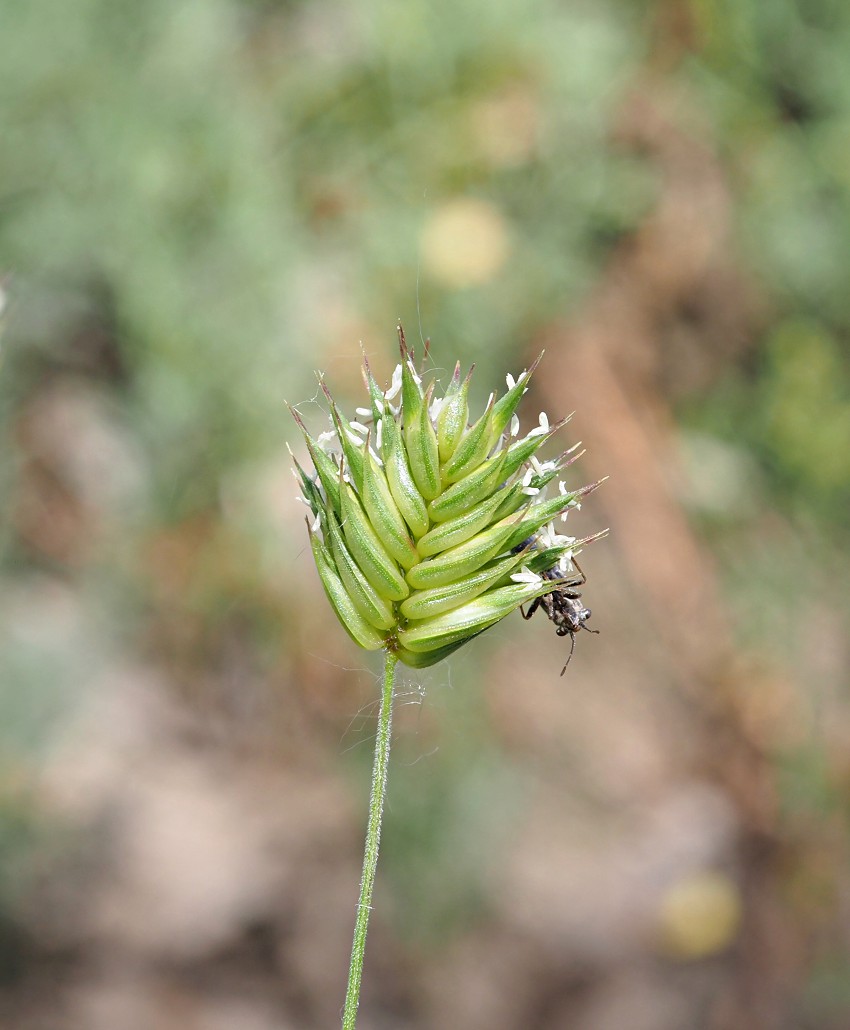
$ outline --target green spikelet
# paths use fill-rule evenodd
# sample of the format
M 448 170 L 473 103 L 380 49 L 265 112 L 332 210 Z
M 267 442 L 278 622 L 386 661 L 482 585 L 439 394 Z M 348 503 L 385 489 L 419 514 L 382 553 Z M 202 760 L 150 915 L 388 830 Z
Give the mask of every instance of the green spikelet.
M 553 461 L 539 462 L 536 452 L 567 420 L 550 427 L 545 415 L 527 435 L 520 436 L 516 411 L 540 358 L 516 380 L 507 376 L 508 390 L 500 399 L 492 395 L 482 414 L 469 425 L 468 393 L 472 371 L 462 380 L 458 364 L 444 395 L 438 395 L 435 382 L 422 383 L 399 326 L 401 359 L 389 388 L 382 391 L 364 358 L 368 408 L 358 409 L 360 421 L 347 421 L 322 382 L 331 410 L 331 431 L 313 438 L 298 413 L 291 409 L 305 440 L 313 473 L 296 464 L 296 477 L 314 518 L 308 520 L 311 547 L 323 587 L 346 632 L 363 648 L 389 650 L 403 662 L 417 668 L 436 663 L 525 603 L 556 593 L 562 582 L 576 582 L 572 559 L 582 542 L 555 532 L 553 523 L 599 484 L 570 490 L 562 483 L 547 495 L 547 488 L 575 458 L 571 449 Z

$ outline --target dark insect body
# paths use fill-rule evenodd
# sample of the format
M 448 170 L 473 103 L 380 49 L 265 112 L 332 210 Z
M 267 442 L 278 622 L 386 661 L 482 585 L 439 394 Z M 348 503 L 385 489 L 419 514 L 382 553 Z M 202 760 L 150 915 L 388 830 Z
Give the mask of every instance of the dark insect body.
M 572 562 L 578 571 L 578 575 L 565 581 L 555 568 L 541 573 L 544 578 L 558 582 L 558 586 L 549 593 L 535 599 L 527 612 L 521 607 L 523 618 L 529 620 L 540 607 L 555 625 L 557 636 L 571 636 L 571 646 L 569 655 L 561 673 L 563 677 L 574 653 L 576 633 L 582 629 L 596 634 L 600 630 L 591 630 L 586 624 L 592 613 L 581 601 L 581 592 L 576 588 L 586 583 L 586 577 L 574 558 Z

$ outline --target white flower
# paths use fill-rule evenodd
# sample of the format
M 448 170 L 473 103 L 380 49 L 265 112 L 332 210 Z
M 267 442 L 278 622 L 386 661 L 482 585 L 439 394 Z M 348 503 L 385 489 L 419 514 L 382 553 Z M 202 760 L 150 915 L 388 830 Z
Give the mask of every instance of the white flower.
M 506 373 L 506 383 L 509 390 L 514 388 L 516 381 L 511 373 Z

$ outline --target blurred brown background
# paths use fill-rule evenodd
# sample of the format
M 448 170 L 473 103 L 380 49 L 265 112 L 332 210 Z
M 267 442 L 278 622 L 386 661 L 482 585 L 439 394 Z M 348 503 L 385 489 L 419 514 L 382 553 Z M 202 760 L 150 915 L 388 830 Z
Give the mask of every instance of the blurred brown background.
M 326 428 L 313 371 L 322 368 L 341 403 L 360 404 L 360 340 L 380 380 L 392 372 L 398 316 L 413 340 L 429 335 L 437 368 L 476 362 L 476 404 L 547 349 L 522 416 L 576 414 L 561 443 L 585 442 L 574 483 L 612 477 L 569 521 L 572 533 L 612 532 L 583 558 L 598 637 L 583 636 L 563 680 L 566 646 L 543 617 L 510 620 L 431 671 L 401 675 L 389 801 L 361 1007 L 362 1030 L 846 1030 L 850 1025 L 850 759 L 848 502 L 850 498 L 850 8 L 836 0 L 631 0 L 539 2 L 212 0 L 33 0 L 4 8 L 0 36 L 0 266 L 6 303 L 0 377 L 0 541 L 0 1025 L 17 1030 L 300 1030 L 338 1025 L 359 876 L 377 688 L 373 658 L 350 645 L 318 588 L 284 444 L 300 445 L 283 400 L 297 403 L 314 431 Z

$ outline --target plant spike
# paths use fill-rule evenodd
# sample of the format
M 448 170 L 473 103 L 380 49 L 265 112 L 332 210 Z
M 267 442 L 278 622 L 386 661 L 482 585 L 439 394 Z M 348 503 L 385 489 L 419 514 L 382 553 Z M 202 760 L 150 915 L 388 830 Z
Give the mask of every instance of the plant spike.
M 311 512 L 310 542 L 322 583 L 336 613 L 354 640 L 365 648 L 380 649 L 417 668 L 439 661 L 526 602 L 542 604 L 577 579 L 571 560 L 584 541 L 556 533 L 553 525 L 600 484 L 546 491 L 578 456 L 575 445 L 553 460 L 539 461 L 536 454 L 569 419 L 550 424 L 545 414 L 527 434 L 520 435 L 516 410 L 543 355 L 516 379 L 507 376 L 508 391 L 499 400 L 492 395 L 480 416 L 469 425 L 468 396 L 473 368 L 465 377 L 456 363 L 444 395 L 437 395 L 435 382 L 423 383 L 401 325 L 397 326 L 401 360 L 387 389 L 380 389 L 364 352 L 362 373 L 368 400 L 351 422 L 341 414 L 322 376 L 318 380 L 328 403 L 333 431 L 313 439 L 296 409 L 290 409 L 303 436 L 315 473 L 295 463 L 297 480 Z

